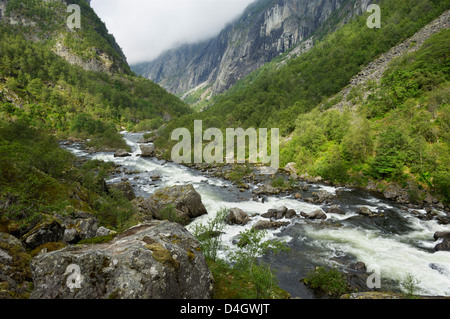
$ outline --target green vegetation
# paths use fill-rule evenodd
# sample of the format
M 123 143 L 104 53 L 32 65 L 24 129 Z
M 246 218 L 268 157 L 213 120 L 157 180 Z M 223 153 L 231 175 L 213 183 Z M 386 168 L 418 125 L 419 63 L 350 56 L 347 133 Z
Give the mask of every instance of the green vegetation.
M 167 143 L 174 128 L 185 127 L 193 131 L 193 120 L 203 119 L 203 130 L 211 127 L 224 128 L 233 127 L 280 128 L 281 134 L 290 138 L 280 146 L 281 166 L 294 162 L 298 172 L 321 177 L 333 183 L 350 183 L 356 186 L 365 186 L 369 180 L 393 182 L 405 185 L 410 181 L 414 188 L 428 190 L 439 196 L 442 201 L 449 202 L 450 159 L 449 155 L 449 58 L 449 33 L 444 30 L 430 39 L 417 51 L 391 63 L 380 83 L 370 83 L 371 94 L 366 98 L 362 87 L 354 87 L 347 98 L 354 104 L 351 109 L 334 108 L 343 98 L 342 94 L 338 94 L 363 67 L 397 44 L 411 36 L 428 23 L 450 8 L 450 1 L 420 0 L 385 0 L 380 2 L 383 24 L 381 29 L 370 29 L 366 27 L 367 14 L 355 18 L 329 35 L 321 34 L 313 49 L 281 66 L 275 60 L 252 73 L 225 93 L 212 99 L 206 109 L 202 112 L 181 117 L 171 122 L 155 143 L 158 147 L 170 149 L 177 141 Z
M 418 283 L 419 285 L 421 281 L 416 278 L 410 273 L 408 273 L 405 277 L 403 281 L 401 283 L 401 287 L 405 290 L 405 294 L 406 298 L 410 299 L 414 299 L 418 298 L 416 295 Z
M 8 2 L 6 16 L 13 18 L 20 17 L 26 20 L 25 24 L 10 25 L 5 18 L 0 24 L 0 92 L 0 121 L 26 120 L 35 128 L 49 128 L 61 138 L 69 136 L 92 139 L 89 146 L 101 149 L 127 148 L 117 130 L 125 128 L 131 131 L 154 129 L 164 124 L 163 115 L 178 116 L 190 112 L 188 106 L 150 81 L 132 74 L 120 48 L 86 1 L 78 0 L 71 2 L 80 5 L 82 13 L 81 29 L 70 30 L 65 26 L 67 16 L 66 7 L 62 2 L 35 0 L 20 1 L 12 0 Z M 109 72 L 87 71 L 97 69 L 95 65 L 109 68 Z M 70 63 L 55 53 L 62 50 Z
M 51 216 L 55 214 L 67 215 L 76 210 L 86 211 L 95 215 L 103 226 L 120 231 L 127 227 L 134 213 L 134 208 L 130 202 L 124 198 L 123 194 L 106 188 L 105 180 L 112 165 L 97 161 L 89 161 L 80 166 L 73 155 L 60 147 L 55 137 L 42 130 L 36 129 L 21 121 L 11 123 L 0 123 L 0 202 L 4 203 L 0 220 L 0 229 L 24 234 L 47 216 Z
M 193 231 L 194 236 L 198 239 L 200 243 L 201 249 L 206 258 L 214 262 L 218 261 L 217 260 L 217 255 L 221 246 L 221 233 L 225 227 L 224 219 L 228 215 L 229 211 L 227 209 L 223 209 L 216 213 L 216 217 L 210 220 L 205 224 L 195 224 Z
M 219 299 L 284 299 L 289 297 L 288 293 L 278 287 L 275 276 L 268 263 L 263 262 L 260 258 L 270 252 L 275 254 L 283 251 L 287 251 L 288 247 L 283 243 L 275 240 L 271 241 L 263 241 L 266 231 L 259 231 L 252 229 L 247 230 L 240 233 L 240 240 L 236 251 L 231 252 L 230 256 L 233 266 L 217 257 L 217 253 L 222 246 L 221 241 L 221 233 L 225 226 L 224 218 L 230 211 L 223 209 L 217 213 L 216 217 L 204 225 L 196 225 L 193 231 L 194 236 L 199 240 L 202 251 L 205 255 L 209 266 L 213 274 L 216 283 L 214 298 Z
M 328 269 L 324 267 L 316 267 L 315 269 L 307 274 L 306 277 L 301 280 L 307 285 L 314 289 L 318 290 L 325 293 L 331 297 L 339 297 L 351 291 L 346 280 L 345 276 L 338 270 L 334 268 Z
M 449 31 L 445 30 L 432 37 L 417 51 L 393 62 L 369 97 L 357 105 L 357 111 L 331 109 L 324 111 L 317 108 L 311 112 L 300 116 L 297 120 L 297 128 L 292 135 L 292 139 L 281 152 L 283 163 L 295 162 L 299 171 L 306 171 L 337 183 L 351 182 L 361 186 L 369 179 L 393 181 L 400 182 L 411 181 L 420 188 L 433 190 L 442 197 L 442 201 L 450 201 L 448 190 L 450 154 L 450 145 L 448 120 L 449 116 L 449 47 L 448 43 Z M 409 74 L 410 80 L 406 81 L 398 79 L 404 77 L 405 72 Z

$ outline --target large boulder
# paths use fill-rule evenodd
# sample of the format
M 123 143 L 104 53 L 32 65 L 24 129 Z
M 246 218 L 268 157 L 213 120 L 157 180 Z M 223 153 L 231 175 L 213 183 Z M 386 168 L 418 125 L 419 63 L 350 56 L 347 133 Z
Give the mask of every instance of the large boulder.
M 176 186 L 160 189 L 147 199 L 138 204 L 142 210 L 146 211 L 147 214 L 151 214 L 153 218 L 161 220 L 167 220 L 177 222 L 186 225 L 194 218 L 204 215 L 208 213 L 202 201 L 201 196 L 194 188 L 192 185 L 184 185 L 182 186 Z
M 26 253 L 26 251 L 22 244 L 18 239 L 11 235 L 3 233 L 0 233 L 0 299 L 24 299 L 28 298 L 30 293 L 29 289 L 32 279 L 30 267 L 31 259 L 30 255 Z
M 107 299 L 111 298 L 124 299 L 208 299 L 212 297 L 213 289 L 213 277 L 200 250 L 198 241 L 183 227 L 176 223 L 161 221 L 153 221 L 132 228 L 116 237 L 111 242 L 93 245 L 71 246 L 61 250 L 37 256 L 32 262 L 31 269 L 34 282 L 34 290 L 29 298 L 36 299 Z

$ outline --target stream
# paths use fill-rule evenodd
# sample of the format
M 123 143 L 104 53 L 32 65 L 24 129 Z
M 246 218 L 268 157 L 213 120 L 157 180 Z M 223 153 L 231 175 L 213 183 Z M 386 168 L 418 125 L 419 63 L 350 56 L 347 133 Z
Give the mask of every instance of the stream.
M 312 221 L 299 217 L 289 221 L 291 225 L 275 230 L 268 230 L 267 239 L 278 239 L 286 242 L 291 251 L 274 256 L 263 257 L 270 263 L 278 279 L 279 286 L 289 292 L 291 296 L 306 299 L 316 298 L 313 292 L 299 281 L 303 277 L 316 266 L 334 266 L 342 269 L 353 263 L 362 262 L 369 268 L 378 269 L 381 277 L 381 290 L 389 290 L 400 291 L 400 284 L 409 274 L 419 281 L 417 294 L 432 296 L 450 296 L 450 252 L 440 251 L 434 253 L 434 248 L 437 243 L 432 236 L 438 231 L 450 231 L 450 225 L 441 225 L 435 220 L 427 221 L 419 219 L 396 203 L 361 190 L 334 187 L 318 184 L 311 184 L 308 193 L 323 190 L 336 195 L 332 202 L 345 211 L 345 215 L 327 214 L 328 218 L 324 221 Z M 198 223 L 204 223 L 213 218 L 220 209 L 238 207 L 250 215 L 255 215 L 246 226 L 236 225 L 226 226 L 222 238 L 225 248 L 235 249 L 233 241 L 240 232 L 253 226 L 270 209 L 276 209 L 282 206 L 307 213 L 320 209 L 326 211 L 330 204 L 314 204 L 296 199 L 291 195 L 269 195 L 264 203 L 253 201 L 252 191 L 258 184 L 243 192 L 229 181 L 205 176 L 199 171 L 174 163 L 156 159 L 140 157 L 141 152 L 138 142 L 142 137 L 142 133 L 123 133 L 125 140 L 132 150 L 130 157 L 115 158 L 113 153 L 86 153 L 81 144 L 75 144 L 65 147 L 81 158 L 102 160 L 120 165 L 132 174 L 119 173 L 113 176 L 107 183 L 119 183 L 126 177 L 133 187 L 136 195 L 146 198 L 160 188 L 177 185 L 192 184 L 202 197 L 202 201 L 208 211 L 208 215 L 201 216 L 187 226 L 188 230 Z M 385 217 L 371 218 L 359 215 L 356 210 L 363 206 L 368 207 L 371 211 L 383 213 Z M 227 249 L 220 251 L 219 257 L 227 259 Z M 150 178 L 154 175 L 158 175 L 162 178 L 155 182 Z

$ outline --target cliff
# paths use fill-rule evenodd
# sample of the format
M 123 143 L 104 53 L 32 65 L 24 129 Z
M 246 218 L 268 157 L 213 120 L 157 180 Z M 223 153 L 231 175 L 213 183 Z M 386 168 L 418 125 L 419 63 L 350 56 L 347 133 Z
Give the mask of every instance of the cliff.
M 318 32 L 325 32 L 335 25 L 363 12 L 369 4 L 369 0 L 322 0 L 318 1 L 304 0 L 279 0 L 275 1 L 259 0 L 248 7 L 240 18 L 231 23 L 215 37 L 202 43 L 184 45 L 166 52 L 152 62 L 139 64 L 131 67 L 135 72 L 158 83 L 170 92 L 176 94 L 185 94 L 183 98 L 187 97 L 195 91 L 203 93 L 200 99 L 222 93 L 232 87 L 235 83 L 263 65 L 284 53 L 302 45 L 311 46 L 311 36 Z

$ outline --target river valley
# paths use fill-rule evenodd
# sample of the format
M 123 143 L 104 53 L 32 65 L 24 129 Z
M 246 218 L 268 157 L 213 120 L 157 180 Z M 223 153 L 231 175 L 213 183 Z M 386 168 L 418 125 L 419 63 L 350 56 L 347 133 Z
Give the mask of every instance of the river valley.
M 433 251 L 438 242 L 432 236 L 437 232 L 450 231 L 450 226 L 441 224 L 436 219 L 428 220 L 419 219 L 411 213 L 412 209 L 364 191 L 318 184 L 310 184 L 309 189 L 302 194 L 305 199 L 309 194 L 322 190 L 333 195 L 331 202 L 313 203 L 298 199 L 291 194 L 267 196 L 266 200 L 253 201 L 253 192 L 259 185 L 250 185 L 250 189 L 243 191 L 227 180 L 206 176 L 199 171 L 182 165 L 153 158 L 140 157 L 141 153 L 138 142 L 142 138 L 142 134 L 132 133 L 122 133 L 132 150 L 130 157 L 114 157 L 114 153 L 87 153 L 79 143 L 65 147 L 81 158 L 96 159 L 115 163 L 128 171 L 115 174 L 107 183 L 117 183 L 126 178 L 132 185 L 136 196 L 147 197 L 160 188 L 177 185 L 192 184 L 201 195 L 208 214 L 194 220 L 186 229 L 190 230 L 196 223 L 204 223 L 215 216 L 217 212 L 223 208 L 239 208 L 253 217 L 247 225 L 227 225 L 222 236 L 224 248 L 220 253 L 220 258 L 227 259 L 229 249 L 234 249 L 233 241 L 240 232 L 255 225 L 269 209 L 275 209 L 284 206 L 297 212 L 310 213 L 319 210 L 326 211 L 332 205 L 338 205 L 346 214 L 327 213 L 327 220 L 309 220 L 299 216 L 292 219 L 281 219 L 289 225 L 268 232 L 267 239 L 277 238 L 286 242 L 291 250 L 276 256 L 265 256 L 266 261 L 270 262 L 276 273 L 280 287 L 289 292 L 291 296 L 306 299 L 318 298 L 313 292 L 299 281 L 315 266 L 335 266 L 341 269 L 349 270 L 349 266 L 357 262 L 363 262 L 368 269 L 377 269 L 381 277 L 381 290 L 401 291 L 400 284 L 409 274 L 418 280 L 418 294 L 432 296 L 450 296 L 450 251 Z M 372 218 L 358 214 L 360 207 L 367 207 L 371 211 L 384 216 Z M 151 181 L 153 175 L 159 175 L 159 180 Z M 424 209 L 417 212 L 426 214 Z M 437 212 L 445 216 L 444 211 Z

